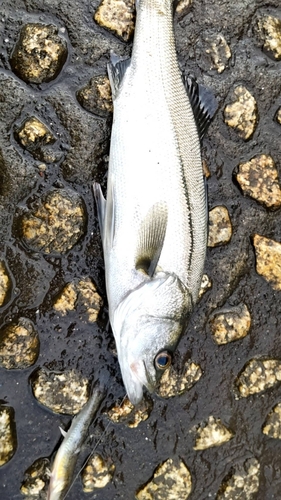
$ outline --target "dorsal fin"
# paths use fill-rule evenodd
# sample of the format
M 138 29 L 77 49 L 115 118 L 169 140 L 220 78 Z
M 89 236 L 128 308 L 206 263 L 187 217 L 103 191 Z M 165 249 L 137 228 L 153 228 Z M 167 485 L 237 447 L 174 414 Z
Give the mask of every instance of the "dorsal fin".
M 101 236 L 101 237 L 103 241 L 104 233 L 104 224 L 106 205 L 106 201 L 103 195 L 100 184 L 96 182 L 93 185 L 93 190 L 97 208 L 98 219 Z
M 136 269 L 142 269 L 151 277 L 153 276 L 159 260 L 164 243 L 167 227 L 168 217 L 167 202 L 156 202 L 148 211 L 146 216 L 142 222 L 140 228 L 138 239 L 136 257 L 135 266 L 136 264 Z
M 112 92 L 113 100 L 115 99 L 119 89 L 121 83 L 126 71 L 130 64 L 130 58 L 123 59 L 118 56 L 111 54 L 110 61 L 107 65 L 107 69 L 111 87 Z
M 190 76 L 184 76 L 184 82 L 185 86 L 193 111 L 195 119 L 197 126 L 200 142 L 202 142 L 204 136 L 211 122 L 211 121 L 217 110 L 218 104 L 212 92 L 201 85 L 197 83 L 194 77 Z

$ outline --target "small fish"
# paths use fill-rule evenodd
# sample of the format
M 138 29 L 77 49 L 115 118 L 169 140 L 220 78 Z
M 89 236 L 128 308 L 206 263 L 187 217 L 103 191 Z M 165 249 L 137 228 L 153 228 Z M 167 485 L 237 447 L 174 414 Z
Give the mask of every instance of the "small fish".
M 51 474 L 49 487 L 47 495 L 47 500 L 63 500 L 71 485 L 74 471 L 78 458 L 81 447 L 85 439 L 87 431 L 104 397 L 104 392 L 101 388 L 95 387 L 89 400 L 78 414 L 74 418 L 68 431 L 66 432 L 60 429 L 64 437 L 61 445 L 57 452 L 53 465 Z
M 217 106 L 212 95 L 189 77 L 184 82 L 177 60 L 173 27 L 173 0 L 137 0 L 137 15 L 132 57 L 123 61 L 112 55 L 108 68 L 114 103 L 114 113 L 111 140 L 106 201 L 98 184 L 94 183 L 94 189 L 104 253 L 109 316 L 115 340 L 124 384 L 129 398 L 135 406 L 142 398 L 144 385 L 151 393 L 155 388 L 161 375 L 171 362 L 171 355 L 177 344 L 198 298 L 204 263 L 207 243 L 207 199 L 200 152 L 200 144 Z

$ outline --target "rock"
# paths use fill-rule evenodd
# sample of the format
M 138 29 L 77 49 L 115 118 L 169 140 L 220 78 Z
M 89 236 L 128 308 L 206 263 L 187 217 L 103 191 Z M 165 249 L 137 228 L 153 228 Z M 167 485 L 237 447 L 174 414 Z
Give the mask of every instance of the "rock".
M 83 487 L 83 491 L 87 493 L 92 492 L 96 488 L 104 488 L 112 479 L 115 469 L 115 465 L 109 461 L 105 461 L 99 454 L 94 454 L 89 460 L 83 470 L 81 474 Z
M 211 175 L 211 173 L 208 165 L 206 161 L 206 160 L 203 159 L 202 161 L 202 165 L 203 173 L 207 180 Z
M 277 439 L 281 439 L 281 403 L 277 403 L 272 410 L 268 415 L 262 429 L 264 434 L 268 435 L 269 437 Z
M 281 19 L 268 15 L 261 15 L 257 17 L 256 26 L 255 24 L 254 29 L 255 34 L 259 41 L 263 46 L 263 50 L 269 54 L 272 58 L 278 61 L 281 60 Z
M 277 359 L 269 359 L 265 360 L 257 359 L 251 359 L 244 367 L 236 381 L 236 385 L 242 398 L 243 397 L 247 397 L 253 394 L 259 393 L 278 384 L 281 380 L 281 361 Z
M 23 80 L 28 83 L 33 83 L 38 84 L 51 81 L 59 74 L 67 56 L 67 46 L 65 41 L 59 36 L 57 27 L 53 25 L 47 25 L 36 23 L 32 23 L 24 26 L 21 31 L 19 40 L 14 49 L 11 60 L 11 66 L 13 71 Z
M 104 117 L 108 116 L 109 114 L 113 112 L 113 107 L 111 89 L 108 77 L 100 75 L 91 79 L 87 85 L 77 92 L 76 96 L 78 101 L 83 108 L 92 113 Z
M 0 261 L 0 307 L 5 303 L 7 296 L 8 293 L 11 287 L 11 281 L 5 264 L 4 261 Z
M 39 200 L 36 207 L 22 218 L 22 235 L 25 242 L 28 246 L 36 251 L 41 251 L 45 253 L 64 253 L 72 248 L 84 233 L 85 228 L 86 216 L 84 205 L 80 196 L 69 189 L 53 189 L 46 194 L 41 200 Z
M 41 498 L 40 494 L 47 486 L 49 482 L 50 466 L 50 462 L 48 458 L 39 458 L 25 471 L 24 476 L 20 490 L 23 495 L 32 497 Z
M 231 238 L 232 234 L 232 227 L 231 222 L 227 208 L 223 206 L 215 206 L 209 213 L 209 223 L 208 246 L 211 247 L 215 247 L 219 245 L 225 244 L 229 242 Z
M 196 431 L 196 440 L 194 450 L 204 450 L 215 446 L 219 446 L 227 442 L 233 438 L 234 434 L 223 425 L 220 419 L 210 416 L 208 419 L 207 423 L 201 423 L 199 427 L 197 426 L 192 429 Z
M 277 290 L 281 290 L 281 243 L 279 243 L 266 237 L 255 234 L 253 238 L 253 242 L 256 256 L 256 269 L 257 273 L 264 277 L 271 285 L 273 289 Z
M 200 379 L 202 375 L 202 371 L 199 365 L 190 360 L 185 363 L 181 371 L 182 372 L 177 372 L 172 365 L 165 370 L 161 378 L 157 393 L 160 397 L 167 398 L 173 397 L 182 394 L 188 390 Z
M 205 294 L 208 289 L 212 287 L 212 283 L 210 279 L 207 274 L 203 274 L 201 282 L 201 285 L 198 296 L 200 298 Z
M 108 418 L 115 423 L 124 423 L 128 427 L 132 428 L 136 428 L 140 423 L 148 419 L 153 407 L 152 399 L 148 396 L 144 397 L 140 403 L 136 407 L 131 403 L 127 396 L 126 396 L 121 405 L 115 404 L 111 409 L 107 411 Z
M 186 14 L 193 1 L 194 0 L 179 0 L 176 4 L 176 13 L 180 16 L 182 16 Z
M 279 123 L 281 126 L 281 107 L 279 107 L 276 113 L 275 118 L 278 124 Z
M 192 482 L 190 472 L 182 460 L 168 459 L 162 464 L 158 466 L 154 473 L 153 479 L 136 493 L 136 500 L 154 500 L 158 499 L 173 500 L 186 500 L 190 495 L 192 487 Z
M 95 21 L 101 26 L 111 31 L 125 42 L 129 41 L 132 37 L 134 31 L 135 19 L 135 4 L 134 0 L 102 0 L 94 16 Z
M 102 299 L 97 292 L 95 285 L 89 277 L 74 281 L 66 285 L 59 297 L 54 304 L 54 309 L 64 316 L 70 311 L 77 309 L 82 312 L 87 314 L 89 323 L 94 323 L 97 319 L 101 307 L 103 303 Z
M 233 467 L 230 473 L 224 480 L 216 497 L 216 500 L 251 500 L 255 498 L 259 488 L 260 470 L 260 463 L 254 458 L 250 458 L 243 463 Z
M 224 120 L 227 125 L 235 130 L 240 138 L 246 141 L 246 140 L 250 139 L 254 132 L 257 124 L 258 116 L 256 100 L 247 89 L 246 87 L 240 85 L 234 89 L 230 97 L 230 103 L 225 106 L 224 113 Z
M 14 412 L 13 408 L 5 406 L 0 406 L 0 466 L 2 466 L 10 460 L 14 454 L 16 450 L 17 445 L 16 434 L 16 429 L 14 419 Z
M 237 340 L 243 338 L 248 334 L 251 324 L 251 317 L 248 309 L 245 304 L 242 303 L 237 306 L 226 309 L 220 311 L 216 311 L 212 316 L 210 321 L 210 325 L 214 340 L 220 345 Z
M 40 368 L 33 374 L 31 382 L 33 393 L 36 399 L 43 405 L 49 408 L 56 413 L 61 413 L 73 415 L 78 413 L 87 402 L 89 395 L 90 385 L 88 380 L 79 373 L 73 370 L 66 370 L 62 373 L 50 371 L 44 368 Z
M 231 50 L 224 37 L 223 34 L 211 31 L 207 32 L 203 36 L 197 43 L 196 50 L 196 54 L 198 61 L 198 63 L 204 71 L 216 70 L 218 73 L 222 73 L 226 69 L 228 62 L 231 57 Z
M 21 145 L 26 149 L 31 152 L 35 150 L 39 147 L 54 142 L 55 140 L 54 136 L 44 123 L 43 123 L 36 117 L 33 116 L 24 121 L 24 122 L 16 132 L 16 136 Z
M 258 155 L 247 162 L 239 164 L 238 168 L 238 172 L 236 176 L 238 182 L 244 194 L 250 196 L 267 207 L 275 210 L 281 206 L 281 191 L 278 177 L 278 173 L 274 161 L 271 156 L 262 154 L 264 155 Z
M 11 324 L 3 329 L 0 333 L 0 366 L 1 366 L 7 369 L 23 369 L 33 365 L 37 359 L 39 354 L 39 337 L 33 323 L 28 319 L 24 318 L 20 318 L 17 323 Z

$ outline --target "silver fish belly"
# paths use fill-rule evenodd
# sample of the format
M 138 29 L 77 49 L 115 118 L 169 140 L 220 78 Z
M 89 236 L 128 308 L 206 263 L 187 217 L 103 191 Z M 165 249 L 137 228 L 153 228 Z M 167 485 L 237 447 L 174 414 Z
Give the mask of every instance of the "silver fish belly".
M 141 400 L 144 386 L 153 391 L 162 372 L 170 363 L 170 352 L 176 347 L 187 320 L 198 297 L 205 257 L 207 240 L 206 193 L 202 169 L 199 134 L 192 109 L 177 61 L 173 27 L 172 0 L 138 0 L 137 5 L 137 18 L 132 56 L 131 60 L 117 62 L 113 60 L 109 70 L 114 102 L 114 113 L 111 139 L 107 191 L 107 202 L 103 199 L 99 186 L 94 186 L 103 243 L 110 322 L 114 333 L 123 380 L 130 400 L 134 405 Z

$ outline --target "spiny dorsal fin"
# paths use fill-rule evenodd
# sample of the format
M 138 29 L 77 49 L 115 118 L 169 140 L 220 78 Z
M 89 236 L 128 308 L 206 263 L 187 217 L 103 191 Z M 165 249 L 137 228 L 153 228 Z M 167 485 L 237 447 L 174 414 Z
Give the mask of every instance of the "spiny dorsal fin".
M 214 96 L 210 90 L 197 83 L 197 82 L 193 77 L 189 75 L 190 76 L 184 76 L 184 82 L 186 89 L 193 111 L 195 119 L 197 126 L 200 142 L 202 142 L 204 136 L 210 124 L 213 117 L 217 110 L 218 105 L 217 101 Z
M 167 202 L 156 202 L 149 210 L 145 218 L 141 224 L 137 246 L 136 263 L 136 269 L 142 269 L 151 277 L 153 276 L 161 254 L 164 242 L 167 228 L 168 217 Z
M 130 58 L 123 59 L 118 56 L 111 54 L 110 63 L 107 64 L 107 69 L 111 87 L 112 92 L 113 100 L 115 99 L 119 88 L 126 71 L 130 64 Z

